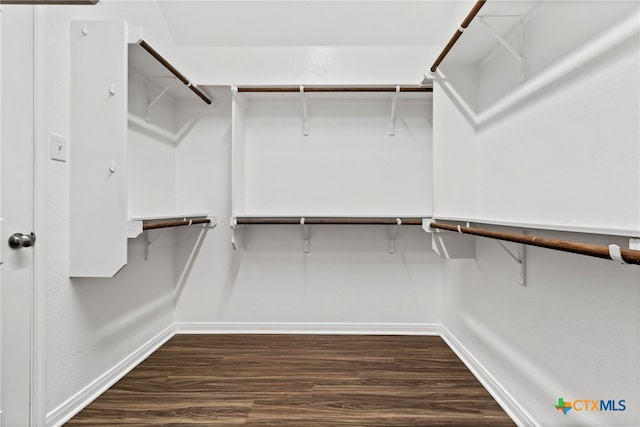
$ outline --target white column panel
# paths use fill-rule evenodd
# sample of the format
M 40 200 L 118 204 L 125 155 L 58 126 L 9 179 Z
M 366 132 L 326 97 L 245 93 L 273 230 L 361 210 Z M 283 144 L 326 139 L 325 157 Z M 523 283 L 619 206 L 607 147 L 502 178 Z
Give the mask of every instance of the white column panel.
M 240 97 L 234 97 L 232 104 L 232 192 L 232 215 L 238 215 L 244 213 L 245 209 L 245 110 Z
M 126 159 L 127 87 L 126 23 L 122 22 L 77 21 L 71 23 L 71 61 L 70 174 L 70 277 L 112 277 L 127 263 Z

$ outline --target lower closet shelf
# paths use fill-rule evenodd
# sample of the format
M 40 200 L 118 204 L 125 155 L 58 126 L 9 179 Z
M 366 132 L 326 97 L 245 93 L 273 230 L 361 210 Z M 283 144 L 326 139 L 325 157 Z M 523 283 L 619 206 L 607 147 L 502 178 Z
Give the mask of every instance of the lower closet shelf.
M 406 217 L 402 216 L 376 217 L 348 217 L 292 216 L 238 216 L 233 218 L 233 222 L 237 225 L 293 224 L 312 225 L 318 225 L 322 224 L 327 225 L 401 225 L 423 225 L 423 217 Z
M 431 216 L 382 216 L 368 217 L 346 216 L 259 216 L 238 215 L 231 218 L 230 225 L 232 230 L 231 237 L 234 250 L 242 247 L 238 230 L 240 226 L 253 225 L 299 225 L 302 227 L 303 241 L 303 249 L 305 253 L 309 253 L 310 249 L 310 240 L 309 225 L 384 225 L 389 226 L 389 253 L 395 253 L 395 244 L 397 228 L 402 225 L 421 225 L 424 231 L 429 231 L 428 225 L 431 221 Z
M 164 215 L 129 218 L 128 227 L 128 238 L 136 238 L 144 231 L 149 230 L 185 226 L 200 225 L 209 228 L 214 228 L 217 224 L 217 217 L 206 214 L 195 214 L 179 215 L 175 214 L 173 215 Z

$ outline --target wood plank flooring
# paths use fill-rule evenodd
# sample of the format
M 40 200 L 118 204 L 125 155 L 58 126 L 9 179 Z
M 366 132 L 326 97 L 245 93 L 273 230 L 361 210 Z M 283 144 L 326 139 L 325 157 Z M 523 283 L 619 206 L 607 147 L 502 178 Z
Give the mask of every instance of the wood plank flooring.
M 294 426 L 298 427 L 325 426 L 426 426 L 439 425 L 514 426 L 513 422 L 440 337 L 399 336 L 255 335 L 177 335 L 70 421 L 67 425 L 185 426 L 190 425 Z

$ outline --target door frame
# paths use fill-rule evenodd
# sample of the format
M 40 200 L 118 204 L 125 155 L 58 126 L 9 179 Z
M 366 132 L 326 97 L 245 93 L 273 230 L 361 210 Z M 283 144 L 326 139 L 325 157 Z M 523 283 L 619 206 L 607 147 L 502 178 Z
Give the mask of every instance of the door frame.
M 34 132 L 34 151 L 33 204 L 34 232 L 38 238 L 39 245 L 34 246 L 32 291 L 31 350 L 30 419 L 33 426 L 45 426 L 46 422 L 46 296 L 47 259 L 46 255 L 47 245 L 46 230 L 48 198 L 47 196 L 48 152 L 49 145 L 48 141 L 49 127 L 47 111 L 46 82 L 47 45 L 46 41 L 47 27 L 46 6 L 36 6 L 33 11 L 33 37 L 34 43 L 33 50 L 34 56 L 33 60 L 34 68 L 33 74 L 34 114 L 33 120 Z
M 33 106 L 30 120 L 33 132 L 31 143 L 33 147 L 33 188 L 32 192 L 33 204 L 33 232 L 38 236 L 38 244 L 33 247 L 31 292 L 29 328 L 30 357 L 29 394 L 29 419 L 32 426 L 45 426 L 46 422 L 46 299 L 46 283 L 47 269 L 46 258 L 47 186 L 48 130 L 46 88 L 46 73 L 47 47 L 46 43 L 47 23 L 46 10 L 45 6 L 23 5 L 31 9 L 31 30 L 33 32 L 32 61 L 33 71 Z M 6 245 L 3 234 L 8 230 L 3 230 L 1 244 Z M 0 5 L 0 21 L 2 18 L 2 5 Z
M 27 340 L 28 344 L 28 377 L 24 379 L 28 390 L 26 409 L 27 413 L 19 415 L 29 420 L 29 424 L 39 426 L 44 424 L 44 419 L 35 413 L 35 403 L 39 406 L 45 401 L 40 380 L 44 380 L 44 372 L 34 365 L 36 351 L 41 352 L 43 340 L 42 328 L 36 334 L 34 319 L 40 319 L 44 312 L 34 313 L 35 301 L 36 250 L 34 246 L 30 257 L 30 280 L 23 285 L 28 286 L 29 298 L 25 301 L 28 305 L 26 311 L 30 314 L 24 318 L 20 317 L 19 322 L 26 322 L 18 330 L 26 330 L 28 334 Z M 43 52 L 36 52 L 36 16 L 37 10 L 32 6 L 15 6 L 23 9 L 27 24 L 23 34 L 29 34 L 28 41 L 23 45 L 26 52 L 31 58 L 26 75 L 30 75 L 31 81 L 26 81 L 31 87 L 31 99 L 29 99 L 29 111 L 24 117 L 26 125 L 30 130 L 30 138 L 24 143 L 31 144 L 30 151 L 32 171 L 31 179 L 34 179 L 37 174 L 40 178 L 42 170 L 36 173 L 37 157 L 36 153 L 37 125 L 43 116 L 35 110 L 43 111 L 37 100 L 43 94 L 42 90 L 36 95 L 36 73 L 38 66 L 35 61 Z M 31 220 L 27 232 L 35 232 L 36 226 L 35 208 L 36 194 L 36 184 L 35 179 L 32 188 L 28 189 L 27 197 L 31 199 L 30 214 Z M 4 225 L 0 239 L 3 254 L 8 254 L 6 238 L 9 231 Z M 2 22 L 1 27 L 5 28 L 7 16 L 4 7 L 0 6 L 0 18 Z M 8 141 L 0 141 L 3 153 Z M 3 372 L 3 389 L 6 381 L 6 372 Z M 3 349 L 2 356 L 6 355 L 6 349 Z M 3 399 L 3 410 L 9 409 L 4 407 L 5 399 Z M 40 256 L 44 255 L 43 251 Z

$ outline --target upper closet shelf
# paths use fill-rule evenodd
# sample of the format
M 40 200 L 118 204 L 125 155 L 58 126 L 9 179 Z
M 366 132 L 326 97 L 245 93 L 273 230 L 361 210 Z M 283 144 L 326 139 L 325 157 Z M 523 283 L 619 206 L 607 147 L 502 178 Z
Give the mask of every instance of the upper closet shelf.
M 361 93 L 366 92 L 431 92 L 433 88 L 424 86 L 404 86 L 400 85 L 374 86 L 307 86 L 303 85 L 297 86 L 288 85 L 286 86 L 237 86 L 238 92 L 248 92 L 274 93 L 278 92 L 289 93 L 305 92 L 312 93 L 343 92 Z
M 247 110 L 250 104 L 246 100 L 264 100 L 269 101 L 285 99 L 300 99 L 301 103 L 303 123 L 303 135 L 309 136 L 309 119 L 308 100 L 319 100 L 362 101 L 385 102 L 390 101 L 389 118 L 389 136 L 395 136 L 396 107 L 398 100 L 417 100 L 422 103 L 433 90 L 431 82 L 427 85 L 384 85 L 366 86 L 362 85 L 356 86 L 310 86 L 303 85 L 269 86 L 232 86 L 232 93 L 235 100 L 243 109 Z
M 479 0 L 474 5 L 433 64 L 429 70 L 434 74 L 446 57 L 446 64 L 457 65 L 480 65 L 496 49 L 505 49 L 523 66 L 525 59 L 524 44 L 524 27 L 534 8 L 541 4 L 536 1 L 495 1 Z M 516 33 L 522 33 L 517 37 L 511 37 Z
M 138 72 L 165 88 L 156 99 L 150 102 L 152 104 L 167 93 L 176 98 L 185 98 L 191 92 L 196 95 L 206 104 L 211 105 L 212 101 L 201 89 L 194 84 L 138 35 L 129 40 L 129 46 L 128 53 L 130 66 Z
M 337 98 L 392 99 L 400 94 L 404 98 L 411 97 L 415 97 L 419 98 L 424 97 L 425 93 L 429 93 L 433 91 L 432 86 L 400 85 L 350 86 L 329 86 L 307 85 L 286 85 L 282 86 L 233 86 L 233 93 L 244 98 L 253 99 L 286 97 L 297 94 L 304 97 L 311 96 L 314 98 Z

